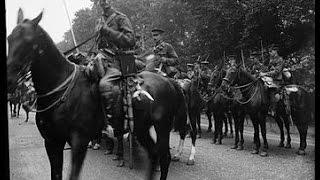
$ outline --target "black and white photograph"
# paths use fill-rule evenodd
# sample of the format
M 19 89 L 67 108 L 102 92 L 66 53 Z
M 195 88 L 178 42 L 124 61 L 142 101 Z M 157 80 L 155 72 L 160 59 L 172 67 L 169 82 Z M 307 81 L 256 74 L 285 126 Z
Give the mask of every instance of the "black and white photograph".
M 3 160 L 9 166 L 1 172 L 3 178 L 14 180 L 195 180 L 316 180 L 315 65 L 315 0 L 5 0 L 5 28 L 6 66 L 4 72 L 3 102 L 4 124 L 3 136 L 7 141 L 2 142 L 8 148 Z

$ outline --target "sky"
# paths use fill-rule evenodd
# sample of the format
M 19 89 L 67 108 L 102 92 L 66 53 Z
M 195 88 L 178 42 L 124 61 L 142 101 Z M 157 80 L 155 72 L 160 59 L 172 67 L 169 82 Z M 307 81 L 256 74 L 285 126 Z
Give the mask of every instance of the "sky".
M 63 38 L 63 34 L 71 28 L 69 23 L 67 14 L 64 5 L 63 0 L 5 0 L 6 16 L 6 32 L 7 37 L 11 33 L 17 22 L 17 16 L 19 7 L 21 7 L 24 14 L 24 18 L 32 19 L 39 15 L 42 10 L 44 10 L 42 19 L 39 24 L 50 36 L 54 41 L 56 43 L 60 42 Z M 65 0 L 67 5 L 71 20 L 75 17 L 75 12 L 79 10 L 84 8 L 91 7 L 93 3 L 89 0 Z

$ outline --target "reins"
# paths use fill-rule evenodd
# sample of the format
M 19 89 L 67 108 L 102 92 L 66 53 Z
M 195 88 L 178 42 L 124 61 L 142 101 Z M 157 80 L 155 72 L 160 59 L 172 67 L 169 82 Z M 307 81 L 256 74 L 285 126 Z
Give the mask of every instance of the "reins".
M 68 86 L 66 90 L 64 91 L 63 95 L 50 105 L 47 107 L 40 110 L 37 109 L 37 110 L 31 112 L 44 112 L 48 110 L 58 104 L 59 102 L 64 101 L 67 95 L 70 91 L 74 84 L 75 77 L 77 73 L 78 69 L 78 67 L 76 64 L 72 63 L 74 67 L 74 69 L 71 75 L 69 75 L 69 77 L 57 87 L 47 93 L 43 95 L 37 95 L 36 99 L 32 106 L 31 107 L 32 110 L 35 104 L 38 99 L 38 98 L 42 98 L 50 95 L 56 92 L 61 91 L 64 86 L 68 84 Z
M 74 47 L 69 50 L 66 51 L 62 54 L 67 55 L 77 48 L 81 46 L 90 40 L 96 37 L 96 35 L 97 37 L 99 33 L 95 33 L 93 36 L 89 37 L 89 38 L 78 45 Z

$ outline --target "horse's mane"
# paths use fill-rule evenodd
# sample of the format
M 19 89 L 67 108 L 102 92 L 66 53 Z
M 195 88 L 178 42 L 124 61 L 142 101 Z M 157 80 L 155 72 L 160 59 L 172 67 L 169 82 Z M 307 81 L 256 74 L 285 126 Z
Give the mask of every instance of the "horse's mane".
M 56 49 L 58 49 L 55 44 L 54 42 L 47 32 L 39 25 L 37 25 L 36 30 L 37 35 L 38 33 L 37 43 L 38 43 L 44 46 L 45 47 L 56 47 Z M 45 38 L 46 39 L 45 41 L 41 38 Z

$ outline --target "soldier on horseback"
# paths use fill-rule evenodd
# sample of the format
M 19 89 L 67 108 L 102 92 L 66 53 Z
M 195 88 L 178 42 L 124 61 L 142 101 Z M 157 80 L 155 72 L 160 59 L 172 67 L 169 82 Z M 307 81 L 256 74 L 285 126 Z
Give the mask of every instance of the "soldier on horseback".
M 177 72 L 176 66 L 180 64 L 178 58 L 178 56 L 174 49 L 172 45 L 168 43 L 163 40 L 163 35 L 165 31 L 161 29 L 156 28 L 151 31 L 152 32 L 152 36 L 155 43 L 155 46 L 153 47 L 153 51 L 156 56 L 160 57 L 160 63 L 159 67 L 161 71 L 165 73 L 168 77 L 173 78 L 174 76 Z
M 102 98 L 104 108 L 108 118 L 112 118 L 114 128 L 114 137 L 122 137 L 124 130 L 124 112 L 122 94 L 123 85 L 121 79 L 123 72 L 121 72 L 121 68 L 120 55 L 122 59 L 124 54 L 131 57 L 126 60 L 132 60 L 134 53 L 130 54 L 135 45 L 135 41 L 134 32 L 129 18 L 124 14 L 113 9 L 107 0 L 99 0 L 99 4 L 103 11 L 103 13 L 98 26 L 99 35 L 97 39 L 97 44 L 99 52 L 95 60 L 98 72 L 101 79 L 99 83 L 99 88 Z M 124 154 L 117 154 L 119 158 Z
M 260 72 L 260 77 L 263 77 L 263 80 L 265 80 L 269 89 L 270 106 L 269 110 L 269 114 L 274 115 L 277 102 L 280 100 L 280 93 L 279 95 L 280 86 L 284 84 L 283 83 L 284 80 L 282 76 L 284 68 L 284 60 L 279 56 L 277 47 L 273 47 L 269 53 L 270 55 L 270 60 L 267 72 Z M 268 79 L 264 77 L 267 77 L 265 76 L 273 78 L 272 79 Z

